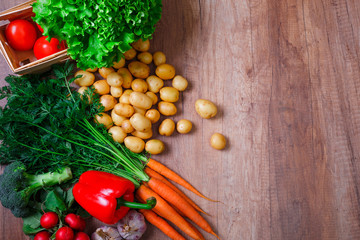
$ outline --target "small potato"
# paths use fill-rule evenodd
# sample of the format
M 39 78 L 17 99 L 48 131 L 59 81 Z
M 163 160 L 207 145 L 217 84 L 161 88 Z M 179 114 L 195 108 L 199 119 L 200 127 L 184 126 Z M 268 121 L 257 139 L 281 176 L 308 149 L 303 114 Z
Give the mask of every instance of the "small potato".
M 122 77 L 119 73 L 115 72 L 111 72 L 113 73 L 108 74 L 107 79 L 106 79 L 108 84 L 112 87 L 121 87 L 123 83 L 123 81 L 124 81 Z
M 112 136 L 113 140 L 119 143 L 123 143 L 125 138 L 127 137 L 127 133 L 125 133 L 121 127 L 117 126 L 115 126 L 111 127 L 108 131 Z
M 147 91 L 148 87 L 148 85 L 145 80 L 141 79 L 136 79 L 132 81 L 131 86 L 132 90 L 136 92 L 140 92 L 145 93 Z
M 113 109 L 111 112 L 111 117 L 113 121 L 116 126 L 121 126 L 122 122 L 125 120 L 127 120 L 127 118 L 117 114 L 116 113 Z
M 114 107 L 117 103 L 117 101 L 113 96 L 106 94 L 108 95 L 102 95 L 100 98 L 100 103 L 105 107 L 104 111 L 106 112 L 114 108 Z
M 139 61 L 143 63 L 148 65 L 151 64 L 151 63 L 153 59 L 153 57 L 151 53 L 147 52 L 145 52 L 138 54 L 138 56 L 137 57 Z
M 95 80 L 95 75 L 92 73 L 86 71 L 80 70 L 75 73 L 75 77 L 82 75 L 81 76 L 81 77 L 74 80 L 74 83 L 78 85 L 78 86 L 85 87 L 83 86 L 87 87 L 92 86 Z
M 132 126 L 133 126 L 135 130 L 142 132 L 147 132 L 151 130 L 152 125 L 150 120 L 144 116 L 139 113 L 135 113 L 130 119 L 130 122 Z
M 215 104 L 208 100 L 202 99 L 198 99 L 195 103 L 195 109 L 198 114 L 203 118 L 208 119 L 214 117 L 217 113 L 217 108 Z
M 159 121 L 160 117 L 160 114 L 158 110 L 154 109 L 150 109 L 145 113 L 145 117 L 149 119 L 150 120 L 152 124 L 154 124 Z
M 126 104 L 130 104 L 129 98 L 130 100 L 130 95 L 132 91 L 131 89 L 131 92 L 130 93 L 127 89 L 125 92 L 124 90 L 124 92 L 119 99 L 119 102 L 122 103 Z
M 160 140 L 156 139 L 152 139 L 152 140 L 147 141 L 145 145 L 145 150 L 151 154 L 154 155 L 162 153 L 165 149 L 165 147 L 164 143 Z
M 131 49 L 125 52 L 124 55 L 125 59 L 127 60 L 131 60 L 135 58 L 137 53 L 135 49 L 131 48 Z
M 135 153 L 140 153 L 144 150 L 145 144 L 145 142 L 141 139 L 137 137 L 131 136 L 129 136 L 125 138 L 124 141 L 125 146 L 131 151 Z
M 167 116 L 171 116 L 176 114 L 177 113 L 177 109 L 175 105 L 172 103 L 162 101 L 158 103 L 158 109 L 161 114 Z
M 153 92 L 154 93 L 158 93 L 160 90 L 164 85 L 164 83 L 162 79 L 154 75 L 147 77 L 146 82 L 147 82 L 149 91 Z
M 139 113 L 144 116 L 145 116 L 146 110 L 147 109 L 140 108 L 133 106 L 133 107 L 135 111 L 135 113 Z
M 114 106 L 114 110 L 116 114 L 127 118 L 131 117 L 134 113 L 134 108 L 129 104 L 119 103 Z
M 106 80 L 98 80 L 100 81 L 96 81 L 93 85 L 95 89 L 95 92 L 99 94 L 100 95 L 104 95 L 109 93 L 110 91 L 110 86 L 107 82 Z
M 225 137 L 221 134 L 220 133 L 217 133 L 213 134 L 210 140 L 210 144 L 214 149 L 221 150 L 225 148 L 226 146 L 226 141 Z
M 116 98 L 120 98 L 123 93 L 123 91 L 122 87 L 110 87 L 110 92 L 112 96 Z
M 92 68 L 94 69 L 89 68 L 85 70 L 88 72 L 92 72 L 93 73 L 97 71 L 99 69 L 97 68 Z
M 188 86 L 188 81 L 183 77 L 179 75 L 177 75 L 172 81 L 172 86 L 178 90 L 178 91 L 182 91 L 186 90 L 186 89 Z
M 149 50 L 150 48 L 150 41 L 148 40 L 142 41 L 144 40 L 140 39 L 139 40 L 133 43 L 132 46 L 135 50 L 142 52 L 145 52 Z
M 130 95 L 129 101 L 133 106 L 145 109 L 150 109 L 152 106 L 152 99 L 145 94 L 144 93 L 136 92 L 132 92 Z
M 150 139 L 153 135 L 153 132 L 150 128 L 150 131 L 146 132 L 135 131 L 131 133 L 132 135 L 140 138 L 146 140 L 146 139 Z
M 177 123 L 176 128 L 178 132 L 182 134 L 186 134 L 190 132 L 192 129 L 192 125 L 191 121 L 184 119 L 177 121 Z
M 160 124 L 159 129 L 159 134 L 165 136 L 171 136 L 173 133 L 175 129 L 175 124 L 173 120 L 169 119 L 166 119 Z
M 105 79 L 107 78 L 110 73 L 114 72 L 114 69 L 113 68 L 109 68 L 103 67 L 99 69 L 99 74 Z
M 146 92 L 145 94 L 152 99 L 152 105 L 154 105 L 158 102 L 158 98 L 156 94 L 152 92 L 148 91 L 150 92 Z
M 141 62 L 137 61 L 132 61 L 128 66 L 128 68 L 131 74 L 136 78 L 146 79 L 149 76 L 150 72 L 150 67 L 145 64 Z
M 157 67 L 155 71 L 155 72 L 157 76 L 164 80 L 169 80 L 174 78 L 175 74 L 175 69 L 172 65 L 168 64 L 162 64 L 158 66 Z
M 113 126 L 113 122 L 111 116 L 106 113 L 100 113 L 100 114 L 95 116 L 95 122 L 99 124 L 102 124 L 108 129 Z
M 130 72 L 127 68 L 121 68 L 116 72 L 118 73 L 122 76 L 123 80 L 123 82 L 122 87 L 125 88 L 130 88 L 131 86 L 131 82 L 133 81 L 133 77 Z
M 179 99 L 179 92 L 176 88 L 170 87 L 164 87 L 160 89 L 160 97 L 163 101 L 170 102 L 177 102 Z
M 126 62 L 125 63 L 125 58 L 121 58 L 120 61 L 117 62 L 113 62 L 113 66 L 112 67 L 116 69 L 119 69 L 124 67 Z
M 78 93 L 81 95 L 87 94 L 85 93 L 88 89 L 88 87 L 83 86 L 85 87 L 81 87 L 78 89 Z M 92 102 L 90 95 L 89 97 L 88 95 L 88 100 L 91 105 Z M 83 99 L 83 96 L 81 96 L 81 99 Z
M 124 91 L 123 94 L 125 94 L 129 95 L 134 91 L 132 89 L 128 89 Z
M 127 119 L 123 121 L 121 125 L 122 129 L 123 127 L 124 132 L 129 133 L 133 132 L 135 130 L 131 124 L 129 119 Z
M 155 65 L 158 66 L 162 64 L 165 64 L 166 62 L 166 57 L 164 53 L 159 51 L 157 53 L 156 51 L 153 55 L 153 60 Z

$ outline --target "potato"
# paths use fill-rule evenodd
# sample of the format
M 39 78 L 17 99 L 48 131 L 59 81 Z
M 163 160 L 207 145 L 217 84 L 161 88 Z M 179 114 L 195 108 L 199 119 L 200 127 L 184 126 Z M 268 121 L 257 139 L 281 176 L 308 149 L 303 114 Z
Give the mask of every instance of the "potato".
M 133 91 L 129 89 L 128 89 L 124 91 L 119 100 L 120 103 L 129 104 L 130 104 L 129 98 L 130 100 L 130 95 Z
M 132 90 L 136 92 L 141 92 L 143 93 L 147 92 L 148 86 L 148 85 L 145 80 L 141 79 L 136 79 L 132 81 L 131 86 Z
M 150 109 L 152 106 L 152 99 L 145 94 L 144 93 L 136 92 L 132 92 L 130 95 L 129 101 L 133 106 L 145 109 Z
M 163 101 L 170 102 L 177 102 L 179 99 L 179 92 L 176 88 L 170 87 L 164 87 L 160 89 L 160 97 Z
M 114 110 L 116 114 L 127 118 L 131 117 L 134 113 L 134 108 L 129 104 L 119 103 L 114 106 Z
M 141 132 L 147 132 L 151 130 L 152 125 L 150 120 L 144 116 L 139 113 L 135 113 L 130 119 L 130 122 L 134 129 Z
M 158 98 L 156 94 L 152 92 L 148 91 L 150 92 L 146 92 L 145 94 L 152 99 L 152 105 L 154 105 L 158 102 Z
M 137 57 L 139 61 L 143 63 L 148 65 L 151 64 L 151 63 L 153 59 L 153 57 L 151 53 L 147 52 L 145 52 L 138 54 L 138 56 Z
M 132 48 L 131 49 L 125 52 L 124 55 L 125 59 L 127 60 L 131 60 L 135 58 L 137 54 L 136 50 Z
M 117 114 L 116 113 L 113 109 L 111 112 L 111 116 L 112 120 L 116 126 L 121 126 L 122 122 L 125 120 L 127 120 L 127 118 Z
M 125 88 L 130 88 L 131 86 L 131 82 L 133 81 L 133 77 L 130 72 L 127 68 L 121 68 L 116 72 L 118 73 L 122 76 L 123 80 L 123 82 L 122 87 Z
M 157 67 L 155 71 L 155 72 L 157 76 L 164 80 L 169 80 L 174 78 L 175 74 L 175 69 L 172 65 L 168 64 L 162 64 L 158 66 Z
M 135 131 L 131 133 L 132 135 L 140 138 L 146 140 L 146 139 L 150 139 L 153 135 L 153 132 L 150 128 L 150 131 L 146 132 Z
M 158 109 L 161 114 L 167 116 L 171 116 L 176 114 L 177 113 L 177 109 L 175 105 L 172 103 L 167 102 L 163 101 L 162 101 L 158 103 Z
M 164 85 L 164 83 L 162 79 L 154 75 L 147 77 L 146 82 L 147 82 L 149 91 L 153 92 L 154 93 L 158 93 L 160 90 Z
M 225 137 L 221 134 L 220 133 L 216 133 L 212 135 L 210 140 L 210 144 L 214 149 L 221 150 L 225 148 L 226 146 L 226 141 Z
M 115 71 L 113 68 L 109 68 L 103 67 L 99 69 L 99 73 L 102 77 L 106 79 L 110 73 L 111 73 Z
M 119 143 L 123 143 L 125 138 L 126 136 L 127 138 L 127 133 L 125 133 L 121 127 L 117 126 L 115 126 L 111 127 L 108 131 L 112 136 L 113 140 Z
M 128 66 L 128 68 L 131 74 L 136 78 L 146 79 L 149 76 L 150 72 L 150 67 L 145 64 L 141 62 L 137 61 L 132 61 Z
M 129 119 L 127 119 L 123 121 L 121 125 L 122 129 L 123 127 L 124 132 L 129 133 L 133 132 L 134 130 L 133 126 L 131 124 Z
M 87 87 L 83 86 L 85 87 L 81 87 L 76 91 L 81 95 L 87 94 L 86 93 L 86 92 L 88 89 L 88 87 Z M 91 98 L 92 97 L 88 96 L 89 103 L 91 104 L 92 102 Z M 83 96 L 81 96 L 81 99 L 83 99 Z
M 111 116 L 106 113 L 100 113 L 100 114 L 95 116 L 95 122 L 99 124 L 102 124 L 108 129 L 113 126 L 113 122 Z
M 149 119 L 151 122 L 153 124 L 159 121 L 160 117 L 160 114 L 158 110 L 154 109 L 150 109 L 145 113 L 145 117 Z
M 142 41 L 144 40 L 140 39 L 139 40 L 133 43 L 132 46 L 135 50 L 142 52 L 145 52 L 149 50 L 150 48 L 150 41 L 148 40 Z
M 110 86 L 107 82 L 106 80 L 98 80 L 100 81 L 96 81 L 93 85 L 95 89 L 95 92 L 101 95 L 104 95 L 109 93 L 110 91 Z
M 126 62 L 125 59 L 126 58 L 121 58 L 120 61 L 117 62 L 113 62 L 113 66 L 111 67 L 118 69 L 123 68 L 124 67 Z
M 178 90 L 178 91 L 182 91 L 186 90 L 186 89 L 188 86 L 188 81 L 183 77 L 179 75 L 177 75 L 172 81 L 172 86 Z
M 152 139 L 152 140 L 147 141 L 145 145 L 145 150 L 150 153 L 150 154 L 155 155 L 162 153 L 165 149 L 165 147 L 164 143 L 160 140 L 156 139 Z
M 123 81 L 124 81 L 122 77 L 119 73 L 115 72 L 111 72 L 113 73 L 108 74 L 107 79 L 106 79 L 108 84 L 112 87 L 121 87 L 123 83 Z
M 74 80 L 74 83 L 78 85 L 78 86 L 85 87 L 83 86 L 87 87 L 92 86 L 95 80 L 95 75 L 92 73 L 86 71 L 80 70 L 75 73 L 75 77 L 82 75 L 81 76 L 81 77 Z
M 129 136 L 125 138 L 124 141 L 125 146 L 131 151 L 135 153 L 140 153 L 144 150 L 145 144 L 145 142 L 141 139 L 137 137 L 131 136 Z
M 123 91 L 122 87 L 110 87 L 110 93 L 113 97 L 118 98 L 120 98 L 123 93 Z
M 104 111 L 106 112 L 114 108 L 114 107 L 117 103 L 117 101 L 113 96 L 109 95 L 102 95 L 100 98 L 100 103 L 105 107 Z
M 192 124 L 191 121 L 190 121 L 186 119 L 182 119 L 177 122 L 176 128 L 178 132 L 182 134 L 186 134 L 190 132 L 192 128 Z
M 97 71 L 99 69 L 97 68 L 92 68 L 94 69 L 89 68 L 85 70 L 88 72 L 92 72 L 93 73 Z
M 171 136 L 173 133 L 175 129 L 175 124 L 173 120 L 169 119 L 166 119 L 160 124 L 159 129 L 159 134 L 165 136 Z
M 144 116 L 145 116 L 146 110 L 146 109 L 141 108 L 133 106 L 133 107 L 135 111 L 135 113 L 139 113 Z
M 197 113 L 203 118 L 208 119 L 214 117 L 217 113 L 217 108 L 215 104 L 208 100 L 202 99 L 198 99 L 195 103 L 195 108 Z
M 162 64 L 165 64 L 166 62 L 166 57 L 164 53 L 159 51 L 157 53 L 156 51 L 153 55 L 153 60 L 155 65 L 158 66 Z

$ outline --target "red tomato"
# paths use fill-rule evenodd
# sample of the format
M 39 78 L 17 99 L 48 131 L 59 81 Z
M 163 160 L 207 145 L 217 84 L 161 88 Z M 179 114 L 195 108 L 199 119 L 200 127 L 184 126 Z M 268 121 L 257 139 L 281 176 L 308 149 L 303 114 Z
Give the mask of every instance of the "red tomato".
M 45 231 L 40 231 L 42 232 L 37 233 L 34 238 L 34 240 L 50 240 L 51 234 L 49 232 Z
M 42 27 L 38 24 L 36 23 L 37 26 L 41 33 L 44 33 L 44 31 Z
M 59 228 L 57 232 L 56 233 L 55 238 L 56 236 L 56 240 L 73 240 L 74 238 L 74 233 L 72 229 L 66 226 Z
M 37 38 L 36 28 L 33 24 L 26 20 L 20 19 L 10 22 L 10 24 L 6 27 L 5 34 L 6 38 L 11 47 L 15 49 L 16 50 L 23 51 L 30 50 L 32 49 Z
M 45 39 L 47 38 L 46 36 L 42 36 L 35 42 L 34 49 L 34 53 L 36 58 L 39 59 L 43 58 L 58 52 L 64 49 L 65 49 L 63 44 L 60 44 L 59 40 L 55 38 L 51 38 L 50 42 Z
M 74 240 L 90 240 L 90 238 L 86 233 L 82 232 L 77 232 L 79 233 L 76 233 Z
M 65 223 L 67 223 L 71 228 L 75 230 L 82 231 L 85 229 L 86 225 L 86 223 L 84 219 L 83 219 L 78 215 L 71 213 L 69 214 L 67 214 L 65 218 Z
M 56 226 L 57 225 L 59 220 L 58 215 L 54 212 L 49 212 L 45 213 L 41 216 L 40 221 L 41 226 L 46 229 L 50 229 Z

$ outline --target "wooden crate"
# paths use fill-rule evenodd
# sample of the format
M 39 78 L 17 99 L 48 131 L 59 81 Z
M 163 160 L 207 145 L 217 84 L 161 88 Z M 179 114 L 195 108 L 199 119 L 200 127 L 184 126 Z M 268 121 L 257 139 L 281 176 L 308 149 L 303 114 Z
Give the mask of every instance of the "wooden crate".
M 36 0 L 32 0 L 19 5 L 4 11 L 0 13 L 0 21 L 10 21 L 0 27 L 0 49 L 9 66 L 14 73 L 20 75 L 32 73 L 36 73 L 43 72 L 49 69 L 53 64 L 62 62 L 69 59 L 66 49 L 54 54 L 44 58 L 37 60 L 32 50 L 28 51 L 16 51 L 7 43 L 5 35 L 5 30 L 8 23 L 16 19 L 23 19 L 33 21 L 31 19 L 34 15 L 33 10 L 31 4 L 37 1 Z M 38 31 L 39 37 L 41 36 L 40 30 Z

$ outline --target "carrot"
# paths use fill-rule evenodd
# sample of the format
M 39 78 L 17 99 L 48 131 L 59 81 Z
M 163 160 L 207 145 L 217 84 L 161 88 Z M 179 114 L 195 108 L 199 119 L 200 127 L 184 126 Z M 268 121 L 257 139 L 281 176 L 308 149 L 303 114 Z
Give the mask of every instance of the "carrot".
M 174 185 L 170 182 L 164 177 L 155 171 L 149 168 L 145 168 L 145 172 L 149 177 L 156 178 L 163 182 L 171 188 L 176 192 L 188 202 L 198 211 L 203 213 L 207 215 L 209 215 L 204 211 L 194 202 L 188 197 L 179 189 Z
M 136 193 L 138 198 L 139 198 L 143 201 L 151 197 L 155 197 L 157 201 L 157 205 L 152 210 L 162 217 L 170 221 L 180 228 L 180 229 L 192 238 L 196 240 L 201 240 L 201 238 L 186 220 L 177 213 L 166 201 L 157 194 L 147 187 L 143 185 L 141 185 L 138 189 Z
M 190 223 L 189 223 L 193 229 L 198 235 L 202 237 L 201 239 L 204 240 L 205 240 L 205 239 L 199 230 Z
M 213 234 L 213 235 L 217 236 L 211 228 L 209 224 L 189 203 L 173 190 L 171 188 L 161 181 L 155 178 L 151 178 L 147 183 L 152 190 L 159 195 L 168 202 L 173 205 L 181 211 L 187 217 L 191 220 L 201 228 L 209 233 Z
M 182 186 L 191 191 L 197 195 L 201 197 L 210 201 L 217 202 L 219 202 L 218 201 L 208 198 L 202 194 L 189 183 L 174 172 L 162 164 L 153 159 L 149 159 L 149 161 L 147 164 L 148 167 L 162 175 L 171 180 L 177 183 Z
M 155 226 L 159 229 L 165 234 L 169 237 L 174 240 L 184 240 L 186 239 L 182 236 L 171 226 L 163 219 L 157 215 L 157 214 L 150 210 L 140 209 L 142 210 L 139 210 L 144 216 L 148 222 Z

